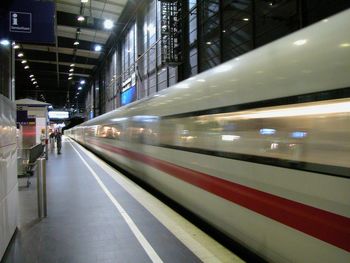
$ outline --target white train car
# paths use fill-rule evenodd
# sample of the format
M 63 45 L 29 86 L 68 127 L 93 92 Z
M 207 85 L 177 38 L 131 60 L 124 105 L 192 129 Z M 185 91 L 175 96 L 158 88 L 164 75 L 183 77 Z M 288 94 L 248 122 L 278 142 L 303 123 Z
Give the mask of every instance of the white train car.
M 69 136 L 123 168 L 168 196 L 235 240 L 270 262 L 350 262 L 350 29 L 350 9 L 343 12 L 175 85 L 150 98 L 128 105 L 84 123 L 68 131 Z

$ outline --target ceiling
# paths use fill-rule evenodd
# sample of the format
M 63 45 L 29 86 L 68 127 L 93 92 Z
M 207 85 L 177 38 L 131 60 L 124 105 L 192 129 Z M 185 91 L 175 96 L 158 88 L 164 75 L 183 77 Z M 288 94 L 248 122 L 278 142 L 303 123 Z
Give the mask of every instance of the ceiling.
M 56 38 L 56 44 L 50 45 L 28 44 L 19 44 L 19 48 L 16 50 L 15 77 L 16 87 L 16 98 L 30 98 L 42 100 L 52 104 L 55 108 L 72 107 L 82 98 L 81 94 L 77 95 L 78 87 L 82 86 L 86 91 L 88 82 L 103 53 L 104 47 L 111 35 L 119 25 L 117 22 L 128 0 L 90 0 L 86 3 L 82 3 L 81 0 L 56 0 L 56 15 L 57 25 L 55 26 Z M 104 23 L 105 19 L 111 19 L 114 23 L 114 27 L 108 30 L 104 28 Z M 77 21 L 78 15 L 84 15 L 85 21 Z M 101 45 L 102 51 L 95 51 L 95 44 Z M 86 85 L 79 85 L 81 80 L 86 80 Z M 34 75 L 36 84 L 31 80 L 30 75 Z M 72 79 L 69 79 L 69 73 L 73 73 Z M 18 57 L 18 53 L 23 53 L 23 57 Z M 27 63 L 21 63 L 25 59 Z M 23 68 L 28 65 L 29 69 Z M 73 44 L 78 41 L 78 45 Z M 71 68 L 75 71 L 70 72 Z

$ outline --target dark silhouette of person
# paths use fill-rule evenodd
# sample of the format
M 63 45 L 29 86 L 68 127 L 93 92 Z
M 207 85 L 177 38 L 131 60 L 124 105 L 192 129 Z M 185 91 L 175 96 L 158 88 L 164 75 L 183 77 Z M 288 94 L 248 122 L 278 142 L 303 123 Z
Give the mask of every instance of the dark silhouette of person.
M 56 136 L 57 152 L 59 154 L 61 154 L 62 140 L 62 135 L 60 131 L 57 131 Z

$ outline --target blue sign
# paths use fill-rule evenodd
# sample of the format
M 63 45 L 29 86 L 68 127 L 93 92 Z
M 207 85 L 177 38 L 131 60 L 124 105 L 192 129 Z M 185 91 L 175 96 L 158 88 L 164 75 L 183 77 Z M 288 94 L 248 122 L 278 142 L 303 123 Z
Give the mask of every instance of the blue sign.
M 32 15 L 31 13 L 21 12 L 10 12 L 10 16 L 9 19 L 10 23 L 9 30 L 11 32 L 30 33 L 32 32 Z
M 136 100 L 136 95 L 137 97 L 136 91 L 136 87 L 135 85 L 126 90 L 127 91 L 122 92 L 121 97 L 121 104 L 122 106 L 130 103 Z
M 7 39 L 11 41 L 35 43 L 55 43 L 54 27 L 55 5 L 53 0 L 0 0 L 0 39 Z

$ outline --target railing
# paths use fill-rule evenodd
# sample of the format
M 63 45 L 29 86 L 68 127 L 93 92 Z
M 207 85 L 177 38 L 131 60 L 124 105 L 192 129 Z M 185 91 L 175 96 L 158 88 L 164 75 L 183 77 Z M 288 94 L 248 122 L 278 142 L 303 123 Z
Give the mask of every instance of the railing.
M 136 73 L 136 68 L 137 66 L 152 49 L 157 48 L 157 44 L 162 40 L 160 39 L 159 39 L 154 43 L 143 53 L 139 56 L 137 58 L 133 64 L 132 64 L 119 75 L 117 76 L 113 76 L 112 81 L 109 82 L 107 86 L 107 88 L 109 88 L 114 84 L 118 85 L 119 86 L 118 89 L 121 89 L 122 87 L 122 81 L 126 79 L 131 78 L 132 73 Z

